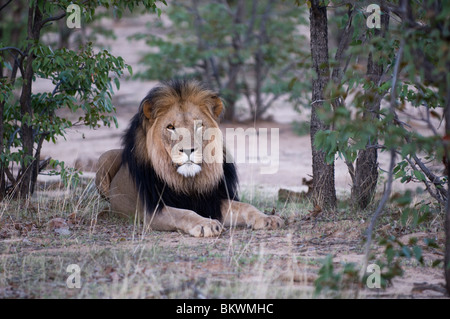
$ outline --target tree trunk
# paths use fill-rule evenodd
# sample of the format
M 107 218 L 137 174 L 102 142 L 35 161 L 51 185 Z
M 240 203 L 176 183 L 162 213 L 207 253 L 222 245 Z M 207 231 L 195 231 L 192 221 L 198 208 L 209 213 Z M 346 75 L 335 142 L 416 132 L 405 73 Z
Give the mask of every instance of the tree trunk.
M 352 203 L 356 204 L 359 208 L 363 209 L 367 207 L 371 201 L 375 193 L 378 179 L 378 150 L 374 147 L 378 141 L 377 136 L 373 136 L 368 142 L 365 149 L 359 151 L 356 162 L 354 183 L 352 187 Z M 378 112 L 380 109 L 381 96 L 376 92 L 377 84 L 375 89 L 365 92 L 366 100 L 364 104 L 364 109 L 363 118 L 374 121 L 379 118 Z M 383 73 L 383 65 L 378 64 L 376 61 L 373 61 L 372 53 L 369 53 L 367 68 L 367 73 L 368 79 L 374 83 L 378 83 Z
M 4 154 L 4 141 L 3 137 L 4 133 L 4 102 L 0 102 L 0 154 Z M 0 162 L 0 201 L 2 201 L 5 195 L 6 191 L 6 180 L 4 164 L 6 164 L 1 161 Z M 0 63 L 0 78 L 3 78 L 3 63 Z M 3 31 L 0 27 L 0 38 L 2 38 L 3 32 Z M 0 1 L 0 6 L 3 5 L 3 1 L 1 0 Z
M 367 207 L 373 198 L 376 191 L 378 176 L 378 150 L 375 146 L 378 141 L 377 136 L 373 136 L 368 142 L 364 150 L 359 151 L 356 162 L 354 183 L 352 187 L 352 202 L 356 204 L 359 208 L 363 209 Z M 380 104 L 382 97 L 377 91 L 378 84 L 383 74 L 383 64 L 379 61 L 374 61 L 372 53 L 369 53 L 367 68 L 367 76 L 368 80 L 374 83 L 374 88 L 365 92 L 366 100 L 364 104 L 364 110 L 363 117 L 366 119 L 377 120 L 379 117 L 378 113 L 380 109 Z M 381 30 L 375 29 L 374 32 L 376 37 L 383 37 L 388 30 L 389 22 L 389 15 L 387 9 L 382 6 L 381 26 Z
M 447 293 L 450 295 L 450 177 L 447 180 L 447 201 L 446 206 L 445 229 L 445 244 L 444 267 L 444 272 L 445 276 Z M 444 113 L 445 121 L 446 137 L 450 136 L 450 83 L 447 83 L 447 93 L 445 109 Z M 450 174 L 450 145 L 446 144 L 445 147 L 445 166 L 448 178 Z
M 259 120 L 260 114 L 260 110 L 263 106 L 262 99 L 262 94 L 263 74 L 262 70 L 264 61 L 263 60 L 263 54 L 260 48 L 255 54 L 254 56 L 255 64 L 254 70 L 255 74 L 255 108 L 251 111 L 253 120 Z
M 235 106 L 237 99 L 238 86 L 237 83 L 238 79 L 238 75 L 241 69 L 242 65 L 242 61 L 240 57 L 240 51 L 242 47 L 241 33 L 236 29 L 235 29 L 232 36 L 232 41 L 233 53 L 228 59 L 228 71 L 227 75 L 228 77 L 227 82 L 222 90 L 224 98 L 226 103 L 225 107 L 224 120 L 228 122 L 233 122 L 235 119 Z M 239 0 L 236 5 L 236 12 L 233 18 L 233 22 L 235 26 L 239 25 L 244 21 L 245 17 L 245 0 Z
M 20 178 L 18 178 L 18 184 L 14 195 L 17 197 L 24 198 L 33 193 L 37 175 L 35 171 L 38 169 L 38 165 L 39 159 L 33 159 L 33 152 L 34 142 L 33 127 L 23 119 L 27 117 L 31 121 L 33 113 L 31 102 L 33 76 L 34 72 L 32 66 L 34 58 L 32 54 L 29 54 L 25 60 L 25 65 L 23 79 L 22 91 L 20 97 L 20 109 L 22 120 L 20 131 L 22 142 L 22 147 L 24 156 L 21 163 Z M 37 5 L 36 4 L 28 9 L 28 25 L 27 29 L 28 39 L 32 42 L 38 41 L 40 36 L 40 31 L 42 19 L 42 14 Z M 28 52 L 32 45 L 28 45 L 27 52 Z
M 5 165 L 6 164 L 1 161 L 0 162 L 0 202 L 4 197 L 6 193 L 6 180 L 5 169 Z M 4 123 L 3 119 L 4 115 L 4 103 L 2 103 L 4 102 L 0 103 L 0 154 L 4 154 L 4 142 L 3 138 L 4 130 Z M 2 72 L 0 72 L 0 77 L 2 74 Z
M 224 114 L 223 119 L 226 122 L 233 122 L 235 119 L 235 112 L 236 96 L 233 94 L 225 93 L 221 94 L 223 95 L 225 102 L 225 110 Z M 228 86 L 231 91 L 233 89 L 231 88 L 236 88 L 235 81 Z
M 449 203 L 450 193 L 450 179 L 447 183 L 448 184 L 447 199 L 446 209 L 445 228 L 445 247 L 444 268 L 444 272 L 445 276 L 447 293 L 450 295 L 450 207 Z M 447 160 L 446 167 L 448 173 L 450 170 L 450 161 L 447 156 Z M 447 128 L 447 132 L 450 133 L 450 128 Z M 450 155 L 448 151 L 448 155 L 446 156 Z
M 320 5 L 320 0 L 311 1 L 310 16 L 311 52 L 313 65 L 316 75 L 312 82 L 312 89 L 311 132 L 313 183 L 312 199 L 315 205 L 319 205 L 323 209 L 332 209 L 336 207 L 335 175 L 334 162 L 331 165 L 326 163 L 325 153 L 316 149 L 314 145 L 315 134 L 319 131 L 329 129 L 329 127 L 318 118 L 318 111 L 323 107 L 324 91 L 330 79 L 328 52 L 327 10 L 326 6 Z

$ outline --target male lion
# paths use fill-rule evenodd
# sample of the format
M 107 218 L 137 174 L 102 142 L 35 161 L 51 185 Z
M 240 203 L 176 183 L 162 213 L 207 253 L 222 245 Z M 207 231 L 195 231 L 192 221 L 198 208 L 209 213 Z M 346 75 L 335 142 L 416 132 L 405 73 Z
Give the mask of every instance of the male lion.
M 99 159 L 99 169 L 96 175 L 96 185 L 101 195 L 110 201 L 112 211 L 131 216 L 136 214 L 154 230 L 169 231 L 181 231 L 196 237 L 218 236 L 225 226 L 245 226 L 255 229 L 274 229 L 283 226 L 283 220 L 276 216 L 267 216 L 251 205 L 239 201 L 237 195 L 238 180 L 234 163 L 227 161 L 226 153 L 218 124 L 218 119 L 224 106 L 217 94 L 194 81 L 174 80 L 162 84 L 151 90 L 141 103 L 138 112 L 132 119 L 123 139 L 123 149 L 106 151 Z

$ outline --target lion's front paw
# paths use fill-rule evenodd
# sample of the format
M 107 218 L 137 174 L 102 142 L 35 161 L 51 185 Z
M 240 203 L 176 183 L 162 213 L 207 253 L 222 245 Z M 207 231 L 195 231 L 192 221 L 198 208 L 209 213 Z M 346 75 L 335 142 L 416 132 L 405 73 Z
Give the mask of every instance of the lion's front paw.
M 189 234 L 195 237 L 210 237 L 217 236 L 222 232 L 223 228 L 222 224 L 219 221 L 215 220 L 203 218 L 205 219 L 193 227 L 188 231 Z
M 274 229 L 281 228 L 284 224 L 284 222 L 280 217 L 276 216 L 269 216 L 262 214 L 258 216 L 251 227 L 256 230 L 259 229 Z

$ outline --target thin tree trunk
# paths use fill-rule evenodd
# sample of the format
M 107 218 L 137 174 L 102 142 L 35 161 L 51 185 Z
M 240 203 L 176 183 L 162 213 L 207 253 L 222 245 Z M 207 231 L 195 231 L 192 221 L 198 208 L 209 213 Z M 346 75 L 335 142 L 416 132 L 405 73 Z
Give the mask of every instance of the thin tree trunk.
M 228 78 L 224 88 L 221 88 L 224 93 L 223 94 L 226 103 L 225 107 L 224 120 L 228 122 L 233 122 L 235 118 L 235 105 L 237 100 L 237 96 L 238 87 L 237 85 L 238 75 L 242 66 L 242 62 L 240 56 L 240 51 L 242 46 L 241 41 L 241 36 L 239 32 L 235 29 L 232 37 L 232 41 L 233 53 L 228 59 Z M 236 12 L 233 18 L 233 22 L 235 26 L 239 25 L 243 22 L 245 15 L 245 0 L 239 0 L 237 4 Z
M 269 41 L 267 31 L 266 23 L 269 18 L 269 16 L 273 9 L 274 0 L 267 0 L 264 10 L 263 14 L 260 21 L 259 31 L 257 36 L 258 42 L 259 47 L 254 56 L 255 62 L 254 70 L 255 74 L 255 107 L 252 113 L 252 118 L 255 120 L 259 120 L 264 112 L 263 110 L 264 106 L 263 99 L 263 83 L 267 74 L 267 66 L 265 65 L 264 54 L 262 47 L 266 45 Z
M 0 102 L 0 154 L 4 154 L 4 141 L 3 137 L 4 133 L 4 102 Z M 4 165 L 4 163 L 0 161 L 0 202 L 4 198 L 6 191 L 6 178 L 4 170 L 5 170 Z M 1 62 L 0 67 L 0 78 L 3 78 L 3 65 Z M 2 38 L 3 32 L 3 31 L 0 27 L 0 38 Z M 0 1 L 0 6 L 2 6 L 4 1 L 0 0 Z
M 352 202 L 362 209 L 366 208 L 372 200 L 375 193 L 378 179 L 378 152 L 377 148 L 373 147 L 378 141 L 377 136 L 373 136 L 368 142 L 365 149 L 359 151 L 356 162 L 354 183 L 352 187 Z M 380 104 L 382 97 L 377 91 L 378 84 L 383 74 L 383 64 L 379 61 L 374 61 L 372 53 L 369 53 L 367 68 L 367 77 L 376 87 L 366 92 L 366 100 L 364 104 L 364 109 L 363 118 L 376 121 L 379 117 Z M 389 15 L 385 8 L 381 8 L 384 13 L 381 17 L 381 30 L 375 29 L 375 37 L 381 37 L 386 34 L 389 24 Z
M 33 193 L 36 180 L 33 176 L 37 176 L 34 171 L 38 168 L 39 159 L 33 159 L 33 148 L 34 144 L 33 127 L 27 123 L 26 118 L 31 120 L 33 112 L 31 102 L 33 76 L 34 72 L 32 66 L 34 58 L 32 54 L 29 54 L 25 60 L 26 63 L 23 78 L 22 92 L 20 98 L 20 109 L 22 120 L 20 131 L 22 142 L 22 146 L 24 157 L 21 163 L 21 176 L 18 181 L 17 190 L 15 196 L 24 198 Z M 40 31 L 42 19 L 42 14 L 36 3 L 35 5 L 29 8 L 28 17 L 28 25 L 27 29 L 28 39 L 33 42 L 37 41 L 40 36 Z M 31 47 L 31 43 L 26 50 L 28 52 Z
M 373 147 L 378 141 L 377 136 L 373 136 L 368 142 L 365 149 L 359 151 L 356 162 L 355 173 L 355 180 L 352 189 L 352 202 L 362 209 L 366 208 L 371 201 L 376 190 L 378 175 L 378 150 Z M 363 118 L 374 121 L 379 118 L 378 112 L 380 109 L 381 96 L 376 91 L 376 89 L 371 89 L 370 92 L 366 92 L 367 99 L 364 104 L 364 109 Z M 369 53 L 369 56 L 367 66 L 367 75 L 370 81 L 377 84 L 383 74 L 383 66 L 374 61 L 372 53 Z
M 325 153 L 316 149 L 314 145 L 314 141 L 316 133 L 330 128 L 318 118 L 318 111 L 323 107 L 324 95 L 324 91 L 330 79 L 329 61 L 328 52 L 327 10 L 326 6 L 320 5 L 320 0 L 315 0 L 311 2 L 310 14 L 311 52 L 313 65 L 316 75 L 312 82 L 311 131 L 313 186 L 312 196 L 314 203 L 324 209 L 332 209 L 336 207 L 335 175 L 334 162 L 331 165 L 326 163 Z
M 445 246 L 444 267 L 444 271 L 446 283 L 446 288 L 449 295 L 450 295 L 450 177 L 447 180 L 447 201 L 446 206 L 445 229 Z M 450 136 L 450 83 L 447 83 L 447 92 L 445 112 L 444 111 L 445 120 L 446 136 Z M 445 150 L 446 159 L 445 163 L 446 169 L 447 174 L 450 175 L 450 149 L 449 145 L 446 145 Z
M 255 54 L 254 59 L 255 57 L 255 65 L 254 69 L 255 75 L 255 109 L 252 110 L 252 117 L 254 120 L 258 120 L 259 118 L 258 114 L 260 109 L 262 106 L 262 86 L 263 80 L 262 75 L 263 59 L 263 55 L 261 50 L 258 50 Z
M 5 167 L 5 163 L 4 163 L 0 161 L 0 201 L 3 199 L 6 194 L 6 182 Z M 0 103 L 0 154 L 4 154 L 4 142 L 3 138 L 4 130 L 4 119 L 3 121 L 4 115 L 4 102 Z M 0 77 L 2 74 L 1 69 L 0 71 Z

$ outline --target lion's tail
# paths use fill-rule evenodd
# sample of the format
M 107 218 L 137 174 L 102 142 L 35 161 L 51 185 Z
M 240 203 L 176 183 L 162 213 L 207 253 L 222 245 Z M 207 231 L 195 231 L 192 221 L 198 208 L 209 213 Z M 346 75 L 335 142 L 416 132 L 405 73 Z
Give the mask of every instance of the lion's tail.
M 95 182 L 98 191 L 101 196 L 107 200 L 109 200 L 110 186 L 113 179 L 119 170 L 121 165 L 122 159 L 122 149 L 113 149 L 115 150 L 110 150 L 104 153 L 99 157 L 98 164 L 98 169 L 96 173 Z

